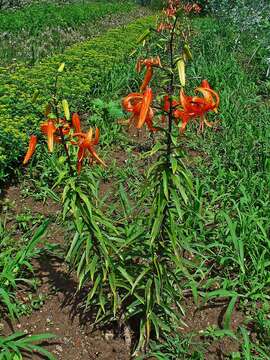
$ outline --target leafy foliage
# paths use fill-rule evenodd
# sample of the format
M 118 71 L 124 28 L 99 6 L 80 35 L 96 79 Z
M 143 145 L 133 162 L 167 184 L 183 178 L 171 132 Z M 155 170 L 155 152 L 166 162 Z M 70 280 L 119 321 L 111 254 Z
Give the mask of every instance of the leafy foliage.
M 31 240 L 28 244 L 17 248 L 14 247 L 14 243 L 5 229 L 4 224 L 0 222 L 0 247 L 1 251 L 0 260 L 0 302 L 3 309 L 7 311 L 9 315 L 13 318 L 18 315 L 18 312 L 16 304 L 16 291 L 20 285 L 24 284 L 28 286 L 34 286 L 34 281 L 28 278 L 26 274 L 32 273 L 33 269 L 30 260 L 40 252 L 36 247 L 41 238 L 44 234 L 48 225 L 48 221 L 46 221 L 38 228 Z
M 0 336 L 0 354 L 1 360 L 22 360 L 25 354 L 30 354 L 37 353 L 42 356 L 46 359 L 51 360 L 56 360 L 54 356 L 40 345 L 34 344 L 37 342 L 39 343 L 55 337 L 54 335 L 50 334 L 46 334 L 32 335 L 30 336 L 24 333 L 18 332 L 14 332 L 13 334 L 5 337 Z
M 0 152 L 0 179 L 6 178 L 10 172 L 19 161 L 24 151 L 28 132 L 32 131 L 34 127 L 43 117 L 44 108 L 52 92 L 55 71 L 57 70 L 60 63 L 65 62 L 68 69 L 61 78 L 61 90 L 62 98 L 66 98 L 72 105 L 71 111 L 79 108 L 83 111 L 89 109 L 90 99 L 97 95 L 113 91 L 116 93 L 120 91 L 129 79 L 124 78 L 120 75 L 128 70 L 130 65 L 119 64 L 129 53 L 132 49 L 140 32 L 154 22 L 152 17 L 139 20 L 122 29 L 111 30 L 99 38 L 71 47 L 63 55 L 55 56 L 30 69 L 19 65 L 15 72 L 3 68 L 0 77 L 0 104 L 1 114 L 0 137 L 1 141 Z M 37 90 L 40 94 L 34 104 L 32 100 Z

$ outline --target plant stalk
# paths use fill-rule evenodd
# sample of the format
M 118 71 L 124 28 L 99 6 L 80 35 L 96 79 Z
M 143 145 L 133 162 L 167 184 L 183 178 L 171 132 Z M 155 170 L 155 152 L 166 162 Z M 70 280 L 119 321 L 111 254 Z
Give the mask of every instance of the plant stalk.
M 69 152 L 65 138 L 63 132 L 63 127 L 61 124 L 58 129 L 59 129 L 61 140 L 61 142 L 64 148 L 66 155 L 69 167 L 69 171 L 71 176 L 73 176 L 73 172 L 71 160 Z M 57 72 L 55 79 L 53 95 L 53 104 L 57 120 L 59 120 L 59 115 L 57 103 L 57 99 L 58 83 L 58 74 Z

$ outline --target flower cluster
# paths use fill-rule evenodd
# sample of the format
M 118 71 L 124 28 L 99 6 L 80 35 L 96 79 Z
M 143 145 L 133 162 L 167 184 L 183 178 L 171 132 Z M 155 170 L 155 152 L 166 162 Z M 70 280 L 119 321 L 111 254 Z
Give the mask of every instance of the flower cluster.
M 191 4 L 193 3 L 187 3 L 183 8 L 186 13 L 189 14 L 193 12 L 197 14 L 199 14 L 201 12 L 202 8 L 199 4 L 195 3 Z
M 154 58 L 149 58 L 144 60 L 140 59 L 136 65 L 136 70 L 141 73 L 142 66 L 146 66 L 146 71 L 144 79 L 140 87 L 141 93 L 132 93 L 126 96 L 122 101 L 122 105 L 125 111 L 132 113 L 131 117 L 129 119 L 128 124 L 130 125 L 133 123 L 138 130 L 145 124 L 146 124 L 150 132 L 158 131 L 153 125 L 154 111 L 151 105 L 153 100 L 153 96 L 152 89 L 148 86 L 152 78 L 153 74 L 153 67 L 162 67 L 161 62 L 159 57 Z
M 168 6 L 165 10 L 164 8 L 164 12 L 167 17 L 171 17 L 175 16 L 177 11 L 180 4 L 180 1 L 178 0 L 168 0 Z
M 99 140 L 99 130 L 97 127 L 95 131 L 95 135 L 93 138 L 93 131 L 92 127 L 87 133 L 81 132 L 81 124 L 79 115 L 75 112 L 72 116 L 71 124 L 70 125 L 66 119 L 49 119 L 40 125 L 40 129 L 41 133 L 45 135 L 47 139 L 48 148 L 49 152 L 53 152 L 54 143 L 61 143 L 66 144 L 66 137 L 68 141 L 68 145 L 78 146 L 77 165 L 78 174 L 80 173 L 84 159 L 89 155 L 89 162 L 91 165 L 94 161 L 105 166 L 105 164 L 99 157 L 95 151 L 94 146 L 98 144 Z M 24 158 L 23 163 L 24 165 L 28 163 L 35 151 L 38 140 L 38 137 L 35 135 L 31 135 L 27 152 Z M 73 141 L 75 137 L 78 141 Z
M 198 132 L 203 132 L 205 126 L 212 127 L 218 122 L 209 122 L 206 117 L 206 114 L 211 111 L 216 112 L 218 108 L 220 99 L 218 94 L 210 86 L 207 80 L 203 80 L 200 86 L 195 89 L 195 93 L 199 93 L 203 96 L 187 96 L 182 88 L 180 92 L 179 101 L 170 98 L 168 94 L 164 96 L 162 109 L 163 113 L 161 118 L 163 125 L 166 121 L 166 119 L 172 107 L 172 115 L 176 124 L 179 125 L 180 134 L 184 133 L 188 124 L 191 120 L 199 118 L 200 119 Z M 145 123 L 149 131 L 154 132 L 158 130 L 153 124 L 154 112 L 152 105 L 153 97 L 152 89 L 147 86 L 152 76 L 152 71 L 150 78 L 147 78 L 146 90 L 144 86 L 140 87 L 145 91 L 140 93 L 131 93 L 122 100 L 122 105 L 125 111 L 132 113 L 132 114 L 127 123 L 130 125 L 133 124 L 139 130 Z M 139 60 L 141 64 L 148 64 L 152 61 L 149 58 L 144 61 Z M 144 85 L 146 81 L 144 78 L 143 85 Z
M 209 122 L 206 118 L 206 113 L 212 111 L 217 112 L 218 107 L 220 102 L 219 96 L 210 86 L 207 80 L 203 80 L 200 86 L 195 89 L 195 93 L 201 93 L 203 97 L 197 96 L 188 96 L 185 94 L 183 89 L 181 89 L 180 94 L 180 101 L 176 104 L 175 109 L 173 115 L 176 122 L 178 122 L 180 118 L 182 122 L 179 132 L 183 134 L 189 121 L 193 119 L 200 118 L 200 123 L 198 132 L 203 132 L 204 128 L 204 125 L 210 127 L 214 126 L 217 122 Z

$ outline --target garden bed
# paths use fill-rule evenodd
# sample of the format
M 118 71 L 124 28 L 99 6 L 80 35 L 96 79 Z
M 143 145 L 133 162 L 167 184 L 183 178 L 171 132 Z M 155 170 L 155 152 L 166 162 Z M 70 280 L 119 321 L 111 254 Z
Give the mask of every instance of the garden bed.
M 1 118 L 0 133 L 2 150 L 0 154 L 1 178 L 9 181 L 13 165 L 20 163 L 28 134 L 38 126 L 44 106 L 50 97 L 54 76 L 60 63 L 65 62 L 65 70 L 61 76 L 60 97 L 68 99 L 71 111 L 80 111 L 83 132 L 91 126 L 100 128 L 100 138 L 96 150 L 107 166 L 90 166 L 85 162 L 79 178 L 74 175 L 77 148 L 82 142 L 70 143 L 71 169 L 57 144 L 55 153 L 49 154 L 41 141 L 28 169 L 18 171 L 19 184 L 5 188 L 1 202 L 1 245 L 6 252 L 26 248 L 44 221 L 49 228 L 37 247 L 37 254 L 28 260 L 33 265 L 34 277 L 29 270 L 22 275 L 35 278 L 36 288 L 19 287 L 14 295 L 22 303 L 15 303 L 22 320 L 13 322 L 15 330 L 37 333 L 53 333 L 59 336 L 43 345 L 59 359 L 128 359 L 137 344 L 143 359 L 267 360 L 270 336 L 269 306 L 269 178 L 269 103 L 263 87 L 268 82 L 263 77 L 264 63 L 251 44 L 245 42 L 248 32 L 239 44 L 239 29 L 229 22 L 203 16 L 193 18 L 189 29 L 193 59 L 186 67 L 185 91 L 189 96 L 205 77 L 220 97 L 218 120 L 212 128 L 199 135 L 195 132 L 197 117 L 191 119 L 185 132 L 173 138 L 163 136 L 165 126 L 157 114 L 152 125 L 158 126 L 160 131 L 148 136 L 149 122 L 142 130 L 123 126 L 126 117 L 120 106 L 121 97 L 138 90 L 142 76 L 134 71 L 135 59 L 128 56 L 138 43 L 141 33 L 156 23 L 153 17 L 143 18 L 127 26 L 111 30 L 102 36 L 73 46 L 60 55 L 56 55 L 31 68 L 20 66 L 4 70 L 2 77 Z M 156 76 L 159 59 L 150 57 L 145 65 L 154 64 L 154 79 L 150 85 L 163 92 L 163 82 Z M 163 95 L 154 98 L 156 112 L 168 116 L 173 128 L 172 111 L 167 113 L 158 103 Z M 201 104 L 213 101 L 215 91 L 205 101 L 207 90 L 201 99 L 186 97 L 186 101 Z M 92 332 L 98 310 L 104 313 L 104 322 Z M 152 47 L 147 43 L 135 54 L 141 59 L 144 48 L 151 57 Z M 149 167 L 157 169 L 160 163 L 162 171 L 154 177 L 146 173 Z M 11 322 L 4 320 L 4 336 L 12 331 Z M 40 91 L 36 103 L 30 101 L 36 89 Z M 183 68 L 179 67 L 179 81 L 183 86 Z M 135 94 L 136 106 L 144 94 Z M 2 281 L 3 288 L 8 288 L 10 280 Z M 155 220 L 166 213 L 160 224 Z M 85 310 L 87 298 L 91 306 Z M 193 184 L 188 191 L 189 177 Z M 178 87 L 174 100 L 179 98 Z M 11 274 L 18 272 L 16 265 Z M 163 52 L 171 51 L 168 45 Z

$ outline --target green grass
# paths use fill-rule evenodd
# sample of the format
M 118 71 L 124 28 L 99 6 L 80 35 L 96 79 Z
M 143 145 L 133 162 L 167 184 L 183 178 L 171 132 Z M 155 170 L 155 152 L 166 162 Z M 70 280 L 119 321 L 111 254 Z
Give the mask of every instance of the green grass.
M 4 11 L 0 12 L 0 32 L 6 31 L 5 32 L 17 34 L 23 30 L 27 31 L 31 34 L 37 34 L 41 32 L 46 28 L 59 27 L 63 28 L 72 27 L 76 27 L 81 23 L 91 20 L 94 21 L 108 14 L 120 11 L 130 11 L 134 5 L 130 2 L 111 2 L 109 1 L 105 3 L 97 2 L 86 3 L 81 1 L 60 6 L 56 4 L 50 3 L 34 4 L 21 10 L 15 11 Z
M 83 2 L 80 0 L 73 3 L 61 5 L 53 3 L 48 3 L 34 4 L 20 10 L 14 11 L 4 11 L 0 12 L 0 49 L 1 51 L 0 64 L 4 65 L 19 62 L 25 62 L 32 65 L 50 55 L 62 52 L 69 46 L 98 35 L 108 29 L 131 21 L 137 17 L 143 12 L 146 13 L 146 9 L 142 9 L 134 3 L 129 1 L 123 2 L 110 1 L 103 3 L 98 1 L 88 2 Z
M 259 94 L 259 88 L 255 81 L 254 75 L 250 76 L 243 68 L 238 60 L 238 53 L 229 50 L 228 42 L 235 40 L 227 37 L 227 47 L 223 42 L 223 33 L 217 22 L 211 19 L 204 19 L 198 23 L 201 34 L 195 42 L 194 54 L 198 54 L 195 63 L 191 71 L 194 76 L 201 74 L 210 81 L 213 87 L 219 91 L 221 99 L 221 128 L 219 132 L 208 132 L 203 139 L 195 139 L 193 146 L 208 154 L 208 159 L 200 163 L 194 171 L 199 178 L 203 187 L 206 221 L 218 225 L 209 233 L 204 231 L 200 236 L 201 240 L 207 239 L 206 248 L 209 252 L 209 256 L 214 258 L 224 270 L 224 280 L 221 276 L 221 271 L 218 276 L 221 287 L 238 291 L 244 296 L 254 300 L 267 298 L 267 270 L 270 254 L 268 246 L 269 223 L 267 219 L 270 214 L 269 210 L 270 200 L 268 189 L 270 184 L 269 172 L 270 168 L 269 157 L 270 132 L 269 115 L 269 106 Z M 229 274 L 236 273 L 232 279 L 228 281 Z M 206 41 L 211 36 L 211 41 Z M 209 241 L 211 246 L 207 245 Z

